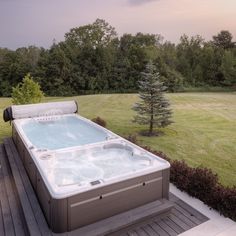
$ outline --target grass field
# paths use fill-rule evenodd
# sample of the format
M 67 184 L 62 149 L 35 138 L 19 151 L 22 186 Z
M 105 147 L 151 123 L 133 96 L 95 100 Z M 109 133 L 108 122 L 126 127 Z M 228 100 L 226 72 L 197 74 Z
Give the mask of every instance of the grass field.
M 179 93 L 175 94 L 167 94 L 170 100 L 174 111 L 174 123 L 169 127 L 164 129 L 165 135 L 158 137 L 145 137 L 137 136 L 140 142 L 150 146 L 154 149 L 162 151 L 168 155 L 171 159 L 184 159 L 192 166 L 201 166 L 208 167 L 218 174 L 222 183 L 229 186 L 236 185 L 236 93 Z M 79 113 L 88 118 L 92 118 L 99 116 L 107 121 L 109 129 L 123 136 L 130 134 L 137 133 L 145 127 L 132 123 L 131 121 L 134 114 L 131 108 L 134 102 L 137 101 L 137 95 L 133 94 L 115 94 L 111 95 L 91 95 L 75 97 L 79 105 Z M 11 128 L 9 124 L 0 120 L 0 142 L 4 136 L 9 136 Z M 2 113 L 3 109 L 10 104 L 10 99 L 4 98 L 0 98 L 0 112 Z M 65 98 L 46 98 L 47 101 L 65 100 Z

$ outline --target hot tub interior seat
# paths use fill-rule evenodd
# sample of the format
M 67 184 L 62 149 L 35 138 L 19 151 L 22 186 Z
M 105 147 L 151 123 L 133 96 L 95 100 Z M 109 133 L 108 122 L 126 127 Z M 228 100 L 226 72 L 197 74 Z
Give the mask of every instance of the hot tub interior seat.
M 45 153 L 41 154 L 39 157 L 45 173 L 47 173 L 49 180 L 53 186 L 62 187 L 72 185 L 85 186 L 91 185 L 91 183 L 98 180 L 102 183 L 107 181 L 108 179 L 117 177 L 134 172 L 137 172 L 154 165 L 155 159 L 142 152 L 135 151 L 132 147 L 119 143 L 114 142 L 106 145 L 93 147 L 80 150 Z

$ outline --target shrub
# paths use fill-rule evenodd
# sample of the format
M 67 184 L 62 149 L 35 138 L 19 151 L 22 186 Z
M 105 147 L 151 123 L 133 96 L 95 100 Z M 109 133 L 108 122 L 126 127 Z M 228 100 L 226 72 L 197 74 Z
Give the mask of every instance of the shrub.
M 92 121 L 103 127 L 106 127 L 106 121 L 98 116 L 98 117 L 92 119 Z
M 230 218 L 236 221 L 236 186 L 232 187 L 227 187 L 223 186 L 220 184 L 218 184 L 214 189 L 214 191 L 211 196 L 206 203 L 207 204 L 218 211 L 225 216 Z
M 189 183 L 187 191 L 191 196 L 198 198 L 203 201 L 205 202 L 209 202 L 209 197 L 211 200 L 211 197 L 218 183 L 218 179 L 217 175 L 213 173 L 210 169 L 197 167 L 198 168 L 194 168 L 188 167 L 190 171 L 188 178 L 189 179 Z
M 190 169 L 187 164 L 183 161 L 182 161 L 175 160 L 171 162 L 171 166 L 170 181 L 179 188 L 179 189 L 183 191 L 187 191 L 190 183 L 189 182 L 189 178 L 191 170 Z
M 176 161 L 171 161 L 170 181 L 175 185 L 181 190 L 186 192 L 190 195 L 199 199 L 210 207 L 215 209 L 226 217 L 230 217 L 231 219 L 236 220 L 236 187 L 226 187 L 219 183 L 217 175 L 213 173 L 210 169 L 198 167 L 194 168 L 190 167 L 183 161 L 174 160 Z
M 171 160 L 169 157 L 168 158 L 166 154 L 160 151 L 158 151 L 154 150 L 154 151 L 149 148 L 149 151 L 154 154 L 170 162 L 171 162 Z M 145 148 L 147 150 L 148 150 L 146 146 Z
M 41 92 L 40 85 L 36 82 L 34 82 L 32 76 L 31 78 L 30 74 L 28 74 L 22 79 L 24 80 L 15 87 L 13 87 L 12 92 L 12 103 L 18 105 L 18 104 L 22 104 L 39 103 L 43 97 L 44 96 L 42 90 Z
M 131 134 L 126 137 L 125 138 L 129 141 L 135 144 L 137 143 L 137 135 L 135 134 Z

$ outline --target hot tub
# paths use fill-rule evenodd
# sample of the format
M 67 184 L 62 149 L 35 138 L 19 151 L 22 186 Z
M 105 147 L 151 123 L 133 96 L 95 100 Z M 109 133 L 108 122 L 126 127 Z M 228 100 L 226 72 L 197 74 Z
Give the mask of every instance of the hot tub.
M 170 166 L 168 162 L 127 141 L 119 136 L 76 114 L 59 115 L 16 119 L 13 122 L 13 139 L 19 152 L 32 184 L 36 192 L 47 221 L 53 232 L 59 233 L 69 231 L 139 206 L 158 199 L 168 198 L 169 186 L 169 170 Z

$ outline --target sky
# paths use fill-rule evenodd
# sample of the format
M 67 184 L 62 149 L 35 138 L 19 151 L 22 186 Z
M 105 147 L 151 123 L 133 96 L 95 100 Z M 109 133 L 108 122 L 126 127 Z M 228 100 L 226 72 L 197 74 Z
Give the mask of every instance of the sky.
M 190 36 L 199 34 L 208 41 L 221 30 L 229 30 L 233 35 L 236 42 L 236 0 L 0 0 L 0 47 L 6 47 L 12 49 L 25 46 L 33 45 L 48 48 L 51 46 L 54 39 L 58 42 L 64 40 L 64 35 L 72 28 L 95 22 L 94 21 L 98 18 L 104 19 L 115 28 L 120 37 L 124 32 L 134 34 L 138 32 L 160 34 L 167 40 L 177 43 L 181 35 L 186 34 Z

